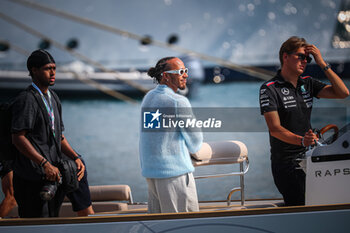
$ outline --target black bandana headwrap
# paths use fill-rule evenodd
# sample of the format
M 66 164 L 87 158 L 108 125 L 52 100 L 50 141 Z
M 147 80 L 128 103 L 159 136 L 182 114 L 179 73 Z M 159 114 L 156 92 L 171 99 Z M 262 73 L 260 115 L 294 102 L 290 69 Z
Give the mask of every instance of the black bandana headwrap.
M 37 50 L 36 50 L 28 57 L 27 64 L 28 71 L 31 71 L 31 67 L 32 69 L 34 67 L 39 68 L 49 63 L 55 63 L 55 61 L 51 54 L 45 50 L 41 49 Z

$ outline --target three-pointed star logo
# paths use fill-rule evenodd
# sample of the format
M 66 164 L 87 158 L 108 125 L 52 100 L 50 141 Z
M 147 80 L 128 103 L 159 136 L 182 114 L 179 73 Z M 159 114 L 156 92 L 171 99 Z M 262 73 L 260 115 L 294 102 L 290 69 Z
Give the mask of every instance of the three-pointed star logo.
M 151 114 L 153 117 L 151 121 L 149 122 L 153 122 L 155 120 L 159 121 L 159 116 L 163 115 L 161 114 L 163 113 L 159 113 L 159 109 L 156 109 L 158 110 L 154 113 L 151 113 Z

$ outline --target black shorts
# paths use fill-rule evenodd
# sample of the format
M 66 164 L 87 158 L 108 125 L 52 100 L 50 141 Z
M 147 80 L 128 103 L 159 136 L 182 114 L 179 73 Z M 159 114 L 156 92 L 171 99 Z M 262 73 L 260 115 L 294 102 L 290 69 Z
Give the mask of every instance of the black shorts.
M 0 178 L 2 178 L 6 175 L 11 171 L 12 171 L 12 161 L 0 161 Z
M 87 173 L 86 166 L 85 166 L 85 170 L 83 178 L 79 181 L 79 187 L 76 191 L 69 193 L 66 195 L 72 204 L 73 210 L 73 211 L 77 212 L 78 211 L 83 210 L 87 208 L 92 204 L 91 199 L 88 181 L 87 178 Z M 85 162 L 81 159 L 84 164 L 85 165 Z

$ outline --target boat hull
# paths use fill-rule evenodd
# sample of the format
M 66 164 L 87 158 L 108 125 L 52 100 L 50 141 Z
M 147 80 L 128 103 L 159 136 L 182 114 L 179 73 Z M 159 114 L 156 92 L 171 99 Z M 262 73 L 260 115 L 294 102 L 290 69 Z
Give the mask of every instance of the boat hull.
M 149 90 L 155 87 L 152 79 L 148 77 L 143 73 L 137 72 L 125 72 L 120 74 L 121 78 L 117 79 L 114 73 L 96 73 L 85 75 L 80 75 L 78 79 L 73 73 L 57 73 L 56 77 L 55 84 L 52 88 L 54 90 L 60 95 L 67 97 L 75 96 L 80 97 L 83 95 L 89 96 L 106 95 L 103 91 L 114 91 L 133 96 L 142 96 Z M 15 94 L 24 89 L 31 84 L 32 81 L 27 72 L 15 71 L 0 71 L 0 94 L 7 95 Z
M 197 233 L 210 232 L 246 232 L 250 233 L 265 232 L 308 232 L 330 232 L 334 233 L 339 232 L 343 232 L 350 228 L 350 204 L 342 205 L 318 206 L 292 207 L 282 207 L 262 209 L 247 209 L 232 211 L 214 211 L 194 213 L 160 214 L 125 215 L 103 216 L 96 216 L 76 218 L 25 219 L 16 219 L 0 220 L 0 232 L 19 233 L 34 232 L 38 233 L 45 232 L 55 233 L 68 232 L 78 232 L 91 233 L 102 232 L 106 233 L 119 232 L 185 232 Z

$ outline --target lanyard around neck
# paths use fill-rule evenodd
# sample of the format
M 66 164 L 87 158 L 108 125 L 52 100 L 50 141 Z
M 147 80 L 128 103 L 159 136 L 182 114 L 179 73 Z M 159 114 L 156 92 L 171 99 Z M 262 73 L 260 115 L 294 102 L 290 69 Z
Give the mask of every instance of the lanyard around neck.
M 55 135 L 55 128 L 54 123 L 55 121 L 53 107 L 51 97 L 50 91 L 48 89 L 48 94 L 49 104 L 47 101 L 40 89 L 39 89 L 35 83 L 32 83 L 32 85 L 40 94 L 45 106 L 50 119 L 51 126 L 54 137 Z

